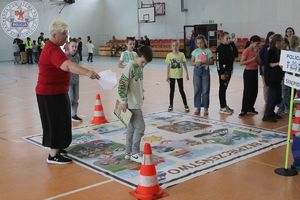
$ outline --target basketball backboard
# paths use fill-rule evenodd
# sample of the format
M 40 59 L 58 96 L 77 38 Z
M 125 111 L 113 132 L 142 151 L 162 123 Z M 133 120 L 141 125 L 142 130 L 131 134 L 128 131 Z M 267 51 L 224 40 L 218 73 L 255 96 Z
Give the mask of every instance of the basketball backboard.
M 149 7 L 145 8 L 139 8 L 138 11 L 138 19 L 139 23 L 148 23 L 155 22 L 155 7 Z

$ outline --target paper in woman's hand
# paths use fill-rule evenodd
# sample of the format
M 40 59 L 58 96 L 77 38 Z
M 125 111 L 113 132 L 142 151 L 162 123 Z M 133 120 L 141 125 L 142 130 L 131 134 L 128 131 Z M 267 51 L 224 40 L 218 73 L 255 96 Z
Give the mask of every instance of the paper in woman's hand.
M 98 73 L 100 76 L 100 80 L 99 78 L 98 82 L 103 89 L 105 90 L 109 90 L 114 89 L 114 88 L 117 84 L 117 78 L 116 73 L 115 73 L 110 70 L 104 70 L 106 71 L 102 71 Z

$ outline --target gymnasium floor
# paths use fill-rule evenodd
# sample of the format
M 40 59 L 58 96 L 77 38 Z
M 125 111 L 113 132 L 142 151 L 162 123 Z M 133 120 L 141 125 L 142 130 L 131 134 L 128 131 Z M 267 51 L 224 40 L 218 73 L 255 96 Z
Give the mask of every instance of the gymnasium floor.
M 40 199 L 83 199 L 123 200 L 132 199 L 128 194 L 132 189 L 99 174 L 75 164 L 59 166 L 46 164 L 47 150 L 26 142 L 22 138 L 26 136 L 42 133 L 35 93 L 35 86 L 38 72 L 37 65 L 14 65 L 8 62 L 1 62 L 0 67 L 0 156 L 1 160 L 0 169 L 0 199 L 6 200 L 17 199 L 29 200 Z M 245 160 L 190 180 L 166 189 L 170 196 L 164 199 L 169 200 L 265 200 L 269 199 L 276 200 L 300 200 L 300 176 L 292 177 L 282 177 L 275 174 L 273 169 L 284 166 L 285 146 L 284 146 Z M 263 100 L 261 82 L 259 84 L 259 94 L 255 106 L 259 113 L 255 116 L 250 116 L 240 119 L 238 115 L 241 108 L 242 90 L 243 85 L 242 78 L 242 67 L 236 63 L 234 74 L 228 90 L 228 103 L 236 112 L 231 116 L 219 115 L 218 82 L 215 66 L 211 67 L 211 85 L 209 118 L 241 123 L 260 127 L 283 131 L 287 131 L 287 115 L 277 123 L 271 124 L 262 122 Z M 145 68 L 144 75 L 145 100 L 144 105 L 144 114 L 168 110 L 168 85 L 165 80 L 166 72 L 163 60 L 156 59 Z M 83 124 L 87 124 L 92 117 L 96 93 L 100 91 L 105 114 L 108 120 L 115 120 L 112 113 L 116 95 L 116 90 L 110 91 L 101 91 L 97 82 L 82 76 L 80 83 L 80 92 L 79 113 L 84 119 Z M 103 57 L 95 57 L 93 64 L 83 63 L 84 65 L 92 67 L 97 71 L 110 69 L 120 74 L 122 70 L 117 68 L 117 58 Z M 190 67 L 190 80 L 185 82 L 185 89 L 190 107 L 193 108 L 192 68 Z M 181 99 L 176 86 L 174 110 L 180 112 L 184 111 Z M 73 123 L 74 127 L 80 124 Z

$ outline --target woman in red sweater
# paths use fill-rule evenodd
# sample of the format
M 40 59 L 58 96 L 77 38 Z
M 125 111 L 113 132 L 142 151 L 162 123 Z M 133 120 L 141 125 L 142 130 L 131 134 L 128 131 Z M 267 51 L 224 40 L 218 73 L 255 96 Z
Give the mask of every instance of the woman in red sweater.
M 81 75 L 85 75 L 92 79 L 98 79 L 100 78 L 98 74 L 92 70 L 87 69 L 69 60 L 60 47 L 60 46 L 64 45 L 68 37 L 68 25 L 64 22 L 56 19 L 49 27 L 49 31 L 51 36 L 49 41 L 47 41 L 41 53 L 38 66 L 39 66 L 39 70 L 38 79 L 36 87 L 36 92 L 40 116 L 43 129 L 43 140 L 42 142 L 43 146 L 50 148 L 50 153 L 48 157 L 47 162 L 51 164 L 66 164 L 71 162 L 72 160 L 63 156 L 62 153 L 66 153 L 65 149 L 70 145 L 72 139 L 71 126 L 71 109 L 68 95 L 68 91 L 70 79 L 70 72 Z

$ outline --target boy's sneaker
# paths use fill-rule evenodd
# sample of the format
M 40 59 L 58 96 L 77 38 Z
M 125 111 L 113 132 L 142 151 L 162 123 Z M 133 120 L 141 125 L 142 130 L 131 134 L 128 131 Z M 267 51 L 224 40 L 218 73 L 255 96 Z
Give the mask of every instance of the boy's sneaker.
M 206 115 L 206 117 L 209 113 L 208 108 L 204 108 L 204 115 Z
M 130 160 L 131 154 L 132 153 L 126 153 L 124 158 L 127 160 Z
M 130 160 L 138 163 L 142 163 L 143 157 L 139 154 L 138 153 L 136 154 L 131 155 Z
M 188 106 L 186 104 L 185 109 L 186 114 L 187 113 L 191 111 L 190 110 Z
M 72 117 L 72 121 L 74 121 L 81 122 L 82 120 L 82 118 L 78 117 L 79 116 L 75 115 L 73 116 Z
M 170 105 L 168 108 L 168 112 L 174 111 L 173 110 L 173 106 Z
M 231 115 L 233 112 L 227 107 L 223 107 L 225 108 L 221 108 L 219 113 L 224 114 Z
M 58 153 L 62 155 L 67 155 L 69 153 L 67 151 L 63 149 L 59 149 L 59 152 Z
M 68 164 L 72 162 L 72 160 L 63 156 L 59 153 L 58 153 L 53 157 L 50 155 L 48 156 L 47 163 L 52 164 Z

